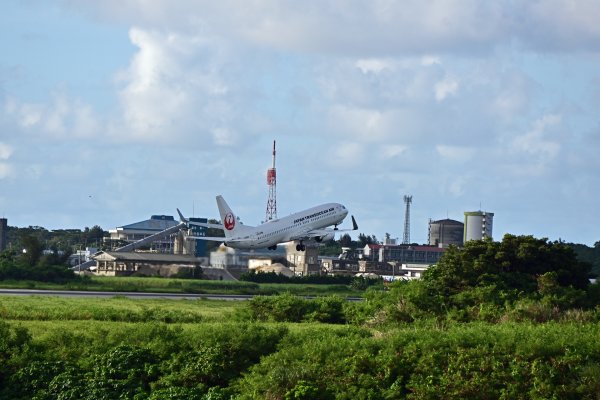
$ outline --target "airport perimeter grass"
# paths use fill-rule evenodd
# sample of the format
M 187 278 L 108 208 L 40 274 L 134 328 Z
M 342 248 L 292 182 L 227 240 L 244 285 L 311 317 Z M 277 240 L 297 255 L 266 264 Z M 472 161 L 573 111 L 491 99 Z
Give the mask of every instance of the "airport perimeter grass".
M 434 319 L 376 327 L 314 323 L 291 323 L 255 322 L 243 318 L 237 311 L 244 308 L 249 302 L 237 301 L 106 298 L 77 298 L 50 296 L 0 296 L 0 329 L 4 323 L 4 344 L 15 355 L 4 359 L 6 377 L 1 398 L 134 398 L 126 389 L 139 391 L 147 398 L 203 398 L 189 394 L 211 390 L 245 399 L 322 398 L 370 399 L 375 398 L 522 399 L 537 398 L 597 398 L 600 388 L 597 378 L 600 371 L 600 324 L 511 322 L 494 324 L 483 322 L 461 323 Z M 180 397 L 168 397 L 168 393 L 181 393 Z M 105 395 L 95 397 L 93 389 Z M 302 392 L 304 397 L 287 395 Z
M 97 291 L 132 292 L 182 293 L 203 294 L 234 294 L 257 295 L 267 295 L 283 293 L 289 293 L 306 296 L 337 295 L 344 297 L 349 296 L 361 296 L 362 291 L 353 289 L 349 286 L 337 284 L 300 284 L 258 283 L 239 281 L 221 281 L 147 277 L 101 277 L 87 277 L 81 280 L 63 284 L 49 283 L 33 281 L 0 281 L 0 288 L 22 289 L 58 290 Z
M 0 321 L 5 321 L 26 328 L 36 340 L 46 341 L 53 337 L 73 337 L 83 341 L 94 340 L 98 335 L 119 336 L 125 332 L 146 329 L 151 326 L 169 326 L 188 332 L 195 332 L 199 326 L 218 328 L 231 324 L 246 324 L 251 322 L 241 320 L 235 313 L 247 305 L 246 301 L 167 299 L 134 299 L 118 296 L 110 298 L 78 298 L 77 297 L 41 296 L 0 296 Z M 292 331 L 299 332 L 309 329 L 342 329 L 344 326 L 318 323 L 289 324 L 260 322 L 265 326 L 287 325 Z M 113 338 L 114 341 L 128 343 L 126 335 L 121 339 Z
M 235 310 L 241 307 L 240 301 L 213 300 L 159 299 L 133 299 L 117 296 L 110 298 L 77 298 L 53 296 L 0 296 L 0 319 L 12 321 L 106 321 L 135 323 L 136 322 L 193 323 L 208 322 L 220 322 L 230 319 Z

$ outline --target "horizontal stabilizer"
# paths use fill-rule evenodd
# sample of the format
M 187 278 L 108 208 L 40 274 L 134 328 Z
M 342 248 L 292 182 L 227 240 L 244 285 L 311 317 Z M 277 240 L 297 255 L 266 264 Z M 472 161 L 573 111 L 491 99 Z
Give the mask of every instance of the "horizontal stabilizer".
M 222 224 L 206 223 L 191 221 L 183 216 L 183 215 L 179 209 L 177 207 L 177 211 L 181 222 L 186 224 L 189 228 L 190 225 L 200 226 L 210 228 L 219 229 L 223 229 L 223 225 Z
M 228 238 L 222 237 L 214 237 L 196 236 L 187 236 L 186 239 L 189 240 L 201 240 L 212 241 L 221 242 L 230 241 L 226 239 Z

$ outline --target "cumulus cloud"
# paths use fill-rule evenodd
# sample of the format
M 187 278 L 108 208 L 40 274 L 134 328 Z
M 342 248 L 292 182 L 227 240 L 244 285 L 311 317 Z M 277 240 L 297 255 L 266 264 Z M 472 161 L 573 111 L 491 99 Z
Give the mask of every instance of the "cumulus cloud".
M 13 170 L 12 166 L 7 163 L 0 162 L 0 179 L 4 179 L 9 177 L 13 174 Z
M 34 135 L 58 138 L 92 137 L 98 134 L 100 129 L 100 123 L 92 107 L 88 104 L 84 104 L 80 100 L 71 98 L 65 93 L 53 93 L 50 103 L 27 103 L 11 97 L 5 101 L 5 113 L 16 121 L 17 125 Z
M 391 67 L 389 60 L 370 58 L 372 59 L 360 59 L 356 61 L 356 66 L 364 73 L 378 73 L 382 71 Z
M 445 77 L 442 81 L 437 82 L 434 87 L 435 97 L 438 102 L 443 100 L 449 96 L 455 95 L 458 90 L 459 86 L 458 82 L 454 79 L 449 77 Z
M 13 152 L 13 148 L 9 145 L 2 142 L 0 142 L 0 160 L 5 160 L 9 159 Z
M 558 156 L 562 147 L 558 140 L 553 138 L 557 130 L 560 126 L 562 119 L 560 115 L 552 114 L 547 114 L 535 121 L 531 130 L 523 134 L 515 136 L 510 143 L 510 150 L 513 155 L 518 160 L 517 164 L 509 168 L 517 175 L 526 175 L 535 176 L 540 175 L 546 172 L 548 165 L 552 163 Z
M 132 59 L 128 69 L 119 76 L 125 85 L 120 93 L 124 122 L 123 132 L 128 139 L 148 141 L 171 141 L 175 139 L 183 140 L 194 136 L 198 139 L 206 138 L 218 145 L 227 145 L 237 142 L 237 134 L 231 121 L 235 118 L 230 104 L 236 100 L 230 96 L 229 84 L 220 76 L 222 71 L 217 46 L 218 39 L 179 33 L 147 30 L 133 27 L 130 31 L 130 39 L 139 49 Z
M 469 160 L 475 153 L 475 149 L 467 147 L 456 146 L 446 145 L 438 145 L 434 148 L 436 148 L 437 153 L 445 159 L 453 161 L 465 162 Z
M 560 144 L 556 141 L 550 140 L 548 131 L 560 125 L 562 116 L 554 114 L 550 114 L 544 116 L 536 121 L 532 129 L 524 134 L 516 137 L 512 143 L 515 150 L 535 156 L 545 160 L 549 160 L 555 158 L 559 152 L 560 148 Z
M 13 174 L 13 170 L 12 166 L 8 163 L 1 160 L 8 160 L 13 153 L 13 149 L 10 145 L 0 142 L 0 179 L 5 179 Z
M 346 55 L 397 56 L 409 53 L 452 52 L 475 53 L 488 52 L 497 46 L 509 44 L 515 40 L 529 47 L 560 51 L 574 47 L 597 51 L 600 47 L 600 31 L 596 16 L 600 14 L 600 3 L 593 0 L 574 1 L 564 0 L 517 3 L 509 1 L 495 2 L 473 0 L 431 1 L 413 0 L 394 2 L 379 0 L 368 2 L 351 2 L 341 5 L 337 0 L 295 2 L 291 0 L 278 1 L 270 0 L 251 2 L 242 7 L 235 0 L 225 0 L 217 2 L 188 0 L 174 2 L 163 0 L 144 2 L 132 0 L 88 2 L 68 2 L 70 6 L 95 16 L 102 15 L 106 18 L 131 21 L 137 24 L 161 27 L 176 26 L 185 31 L 209 30 L 219 35 L 283 50 Z

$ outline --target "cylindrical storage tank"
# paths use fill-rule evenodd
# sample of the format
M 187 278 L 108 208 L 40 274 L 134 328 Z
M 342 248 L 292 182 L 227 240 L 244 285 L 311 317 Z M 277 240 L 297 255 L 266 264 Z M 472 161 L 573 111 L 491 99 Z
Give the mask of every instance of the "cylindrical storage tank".
M 492 238 L 493 219 L 494 213 L 479 211 L 473 212 L 465 212 L 464 237 L 464 241 L 465 243 L 470 240 L 481 240 L 486 237 Z
M 446 247 L 450 245 L 463 246 L 464 224 L 458 221 L 447 219 L 444 220 L 432 221 L 429 226 L 429 245 Z

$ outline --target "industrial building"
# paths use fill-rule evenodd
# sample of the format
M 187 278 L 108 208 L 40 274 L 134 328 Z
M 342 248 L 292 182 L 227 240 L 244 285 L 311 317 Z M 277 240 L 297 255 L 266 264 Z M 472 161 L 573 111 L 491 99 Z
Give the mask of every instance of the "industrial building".
M 111 248 L 121 247 L 124 244 L 133 243 L 149 237 L 167 229 L 176 227 L 180 223 L 171 216 L 163 215 L 153 215 L 150 219 L 118 227 L 109 231 L 110 237 L 106 239 Z M 162 253 L 173 253 L 173 241 L 170 237 L 166 236 L 165 237 L 156 239 L 150 243 L 151 250 Z
M 447 247 L 450 245 L 461 246 L 463 245 L 464 231 L 464 223 L 450 219 L 442 219 L 444 220 L 430 221 L 429 224 L 429 239 L 428 241 L 430 246 Z
M 388 280 L 403 279 L 417 279 L 430 266 L 436 263 L 447 249 L 435 246 L 391 245 L 369 244 L 363 248 L 353 252 L 347 251 L 338 259 L 328 258 L 323 258 L 323 272 L 332 275 L 345 275 L 368 274 L 378 275 Z
M 183 268 L 198 267 L 202 266 L 203 260 L 206 267 L 206 260 L 196 258 L 185 255 L 141 252 L 101 252 L 92 257 L 97 262 L 95 271 L 98 275 L 113 276 L 128 276 L 134 274 L 147 275 L 170 276 L 175 274 Z
M 263 260 L 262 264 L 269 265 L 273 263 L 279 263 L 290 269 L 296 275 L 308 275 L 320 273 L 320 267 L 318 257 L 318 245 L 314 245 L 306 244 L 306 251 L 297 251 L 294 241 L 286 244 L 279 245 L 276 250 L 266 250 L 242 251 L 224 246 L 220 246 L 216 251 L 211 252 L 210 257 L 210 265 L 213 267 L 226 269 L 230 271 L 243 272 L 247 272 L 250 265 L 261 265 L 255 260 Z
M 475 211 L 471 212 L 464 212 L 465 219 L 464 228 L 464 243 L 471 240 L 482 240 L 485 238 L 492 238 L 493 221 L 494 213 L 479 211 Z
M 424 264 L 431 265 L 437 262 L 445 251 L 445 249 L 435 246 L 392 245 L 368 244 L 363 251 L 363 258 L 366 260 L 381 262 L 398 262 L 404 264 Z
M 0 252 L 5 250 L 7 248 L 8 238 L 8 230 L 7 219 L 5 218 L 0 218 Z

